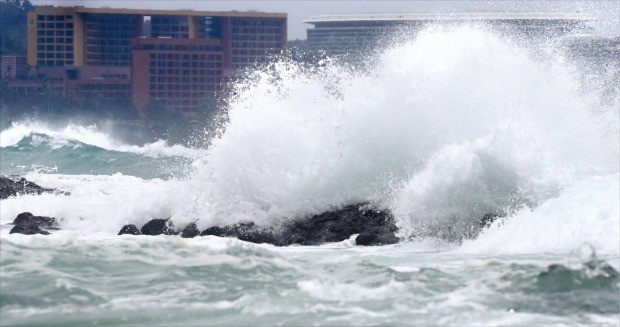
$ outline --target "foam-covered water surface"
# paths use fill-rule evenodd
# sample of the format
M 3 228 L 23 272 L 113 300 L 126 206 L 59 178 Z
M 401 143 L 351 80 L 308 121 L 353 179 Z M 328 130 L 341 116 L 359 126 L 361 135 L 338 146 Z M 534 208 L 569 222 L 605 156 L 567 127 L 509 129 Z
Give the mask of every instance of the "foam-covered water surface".
M 618 322 L 618 276 L 588 268 L 576 258 L 556 255 L 519 255 L 503 256 L 467 255 L 433 251 L 421 244 L 398 245 L 371 249 L 355 247 L 348 241 L 328 246 L 278 248 L 213 237 L 186 240 L 169 236 L 136 238 L 131 236 L 115 237 L 104 234 L 84 236 L 60 232 L 50 237 L 17 235 L 2 238 L 1 268 L 3 297 L 0 309 L 3 325 L 42 325 L 75 326 L 88 324 L 157 325 L 424 325 L 482 325 L 598 324 L 611 325 Z M 620 257 L 605 257 L 613 272 L 619 268 Z M 564 271 L 548 274 L 552 264 L 563 265 Z M 580 279 L 567 284 L 563 276 L 566 272 Z M 555 286 L 556 279 L 564 288 Z

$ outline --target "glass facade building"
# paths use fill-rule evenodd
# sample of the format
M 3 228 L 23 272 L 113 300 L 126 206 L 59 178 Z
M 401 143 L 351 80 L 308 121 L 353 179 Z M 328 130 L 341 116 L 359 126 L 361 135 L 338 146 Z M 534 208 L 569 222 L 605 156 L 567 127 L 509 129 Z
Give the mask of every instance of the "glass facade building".
M 328 55 L 340 55 L 364 53 L 414 35 L 420 30 L 430 25 L 447 24 L 481 24 L 501 31 L 528 37 L 535 37 L 539 35 L 552 36 L 560 36 L 577 31 L 590 31 L 586 24 L 592 19 L 585 14 L 529 13 L 405 13 L 401 14 L 378 14 L 319 16 L 303 21 L 314 26 L 307 30 L 307 42 L 310 49 L 323 51 Z

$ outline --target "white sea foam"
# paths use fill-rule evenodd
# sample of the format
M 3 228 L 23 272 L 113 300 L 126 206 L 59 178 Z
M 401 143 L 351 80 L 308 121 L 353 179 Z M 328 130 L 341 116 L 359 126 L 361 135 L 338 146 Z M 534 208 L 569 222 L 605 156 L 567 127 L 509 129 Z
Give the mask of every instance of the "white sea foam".
M 192 194 L 172 216 L 178 220 L 202 218 L 203 225 L 246 219 L 267 223 L 279 217 L 317 212 L 333 206 L 362 201 L 374 201 L 393 209 L 405 236 L 446 228 L 458 238 L 469 231 L 485 213 L 509 214 L 525 206 L 534 210 L 584 179 L 618 173 L 618 111 L 612 105 L 605 107 L 583 91 L 567 62 L 548 59 L 542 62 L 528 51 L 475 26 L 423 31 L 415 40 L 383 52 L 374 72 L 358 73 L 328 62 L 321 67 L 308 70 L 289 63 L 277 63 L 269 71 L 256 73 L 251 81 L 241 86 L 230 108 L 230 122 L 221 138 L 214 140 L 205 164 L 190 181 Z M 612 212 L 609 219 L 597 222 L 597 229 L 620 219 Z M 593 220 L 585 218 L 571 220 L 583 228 Z M 610 242 L 617 245 L 618 236 L 614 234 L 603 242 Z
M 581 244 L 589 244 L 600 254 L 620 254 L 620 211 L 619 207 L 620 191 L 619 182 L 620 174 L 612 175 L 586 178 L 562 190 L 558 197 L 549 199 L 534 209 L 525 208 L 508 218 L 496 221 L 477 238 L 466 242 L 459 248 L 457 252 L 474 253 L 492 253 L 496 254 L 517 253 L 560 253 L 572 250 Z
M 128 145 L 115 140 L 109 135 L 99 130 L 96 125 L 85 126 L 74 124 L 70 124 L 61 128 L 54 128 L 42 122 L 32 121 L 21 121 L 13 123 L 9 128 L 0 132 L 0 147 L 14 146 L 24 138 L 34 134 L 42 134 L 51 138 L 49 147 L 58 148 L 68 145 L 70 141 L 75 141 L 109 150 L 140 154 L 153 157 L 164 156 L 181 156 L 191 158 L 197 158 L 204 155 L 205 151 L 201 149 L 188 148 L 178 144 L 170 145 L 164 140 L 159 140 L 155 142 L 146 144 L 144 146 Z
M 110 176 L 41 174 L 31 173 L 24 176 L 29 180 L 33 181 L 44 187 L 52 187 L 72 193 L 70 196 L 49 194 L 21 196 L 4 200 L 0 209 L 1 222 L 5 224 L 10 222 L 21 212 L 28 211 L 34 214 L 62 218 L 60 222 L 63 228 L 97 232 L 117 233 L 120 227 L 126 224 L 132 223 L 140 226 L 152 219 L 170 217 L 175 202 L 181 202 L 180 197 L 185 196 L 182 192 L 177 192 L 179 181 L 174 180 L 166 181 L 158 179 L 144 180 L 136 177 L 123 175 L 119 173 Z
M 485 213 L 508 214 L 474 241 L 464 243 L 462 251 L 498 252 L 567 252 L 588 241 L 606 252 L 618 253 L 618 172 L 619 168 L 618 111 L 583 92 L 567 64 L 549 59 L 542 63 L 527 51 L 477 27 L 457 27 L 424 31 L 414 40 L 383 52 L 374 72 L 360 73 L 327 61 L 310 69 L 286 62 L 279 62 L 238 87 L 236 97 L 230 100 L 229 120 L 221 137 L 214 139 L 203 161 L 195 163 L 196 171 L 189 181 L 143 180 L 128 176 L 66 176 L 28 175 L 33 181 L 73 192 L 70 197 L 48 195 L 20 197 L 3 201 L 1 210 L 3 223 L 26 208 L 38 208 L 34 213 L 66 218 L 63 227 L 116 233 L 124 223 L 140 224 L 151 218 L 172 217 L 178 227 L 197 220 L 200 228 L 243 220 L 269 224 L 283 217 L 312 214 L 336 206 L 368 200 L 393 209 L 404 237 L 449 232 L 457 239 L 464 237 Z M 88 144 L 119 149 L 105 134 L 74 127 L 60 133 Z M 2 134 L 2 146 L 13 144 L 38 128 L 16 125 Z M 148 152 L 149 146 L 127 150 Z

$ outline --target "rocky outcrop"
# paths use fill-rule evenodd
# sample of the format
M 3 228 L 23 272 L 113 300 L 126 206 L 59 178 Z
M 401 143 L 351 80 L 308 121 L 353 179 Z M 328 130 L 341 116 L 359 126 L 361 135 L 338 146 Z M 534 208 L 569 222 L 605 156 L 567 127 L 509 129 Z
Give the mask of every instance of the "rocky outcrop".
M 44 216 L 35 216 L 29 212 L 20 213 L 14 220 L 12 224 L 19 225 L 28 224 L 32 224 L 43 227 L 52 228 L 57 228 L 58 226 L 55 218 L 48 217 Z
M 283 233 L 284 245 L 296 244 L 307 245 L 316 245 L 328 242 L 339 242 L 347 239 L 356 234 L 373 231 L 373 233 L 379 236 L 373 245 L 393 244 L 399 242 L 394 233 L 397 229 L 393 217 L 389 211 L 376 209 L 366 204 L 351 205 L 339 210 L 326 212 L 318 215 L 313 216 L 308 219 L 296 220 L 288 226 L 284 226 Z
M 229 225 L 222 227 L 216 226 L 210 227 L 201 232 L 200 236 L 210 236 L 210 235 L 214 236 L 225 237 L 232 236 L 236 236 L 234 225 Z
M 273 230 L 263 227 L 258 226 L 253 222 L 243 222 L 234 224 L 222 226 L 224 227 L 214 226 L 206 229 L 199 235 L 206 236 L 210 235 L 222 237 L 237 237 L 238 239 L 254 243 L 266 243 L 279 245 L 279 242 L 274 235 Z
M 45 193 L 50 193 L 59 194 L 70 195 L 70 193 L 61 191 L 54 189 L 50 189 L 44 188 L 32 182 L 28 181 L 24 178 L 13 178 L 5 176 L 0 176 L 0 199 L 5 199 L 12 196 L 30 194 L 35 194 L 39 195 Z
M 282 225 L 278 228 L 261 227 L 251 222 L 244 222 L 230 225 L 209 227 L 202 232 L 201 236 L 210 235 L 225 237 L 236 237 L 241 240 L 256 243 L 267 243 L 279 246 L 286 246 L 294 244 L 305 245 L 317 245 L 329 242 L 339 242 L 347 239 L 355 234 L 359 234 L 359 245 L 380 245 L 393 244 L 399 241 L 395 234 L 398 229 L 390 212 L 386 210 L 378 210 L 370 207 L 366 204 L 349 205 L 341 210 L 330 211 L 303 219 L 296 219 Z
M 35 216 L 28 212 L 22 212 L 14 219 L 13 223 L 15 226 L 10 230 L 10 234 L 16 233 L 29 235 L 38 234 L 42 234 L 46 235 L 50 233 L 42 228 L 49 229 L 59 229 L 55 218 L 48 217 L 42 216 Z
M 317 245 L 329 242 L 339 242 L 348 239 L 357 233 L 356 243 L 360 245 L 381 245 L 398 243 L 399 239 L 396 235 L 397 228 L 393 217 L 389 211 L 375 209 L 366 204 L 349 205 L 342 209 L 326 212 L 306 218 L 289 220 L 276 227 L 266 227 L 258 225 L 253 222 L 243 222 L 222 226 L 215 226 L 205 229 L 201 234 L 195 222 L 188 225 L 180 232 L 182 238 L 211 235 L 222 237 L 235 237 L 241 240 L 256 243 L 266 243 L 278 246 L 286 246 L 295 244 L 304 245 Z M 18 215 L 13 222 L 15 225 L 9 233 L 34 234 L 50 234 L 45 229 L 57 229 L 58 225 L 55 218 L 33 215 L 27 211 Z M 152 219 L 139 229 L 134 225 L 124 225 L 117 235 L 129 234 L 134 235 L 178 235 L 179 233 L 170 219 Z
M 375 227 L 367 229 L 359 234 L 356 238 L 355 241 L 357 245 L 372 246 L 379 245 L 394 244 L 399 242 L 399 240 L 395 233 L 398 229 L 396 227 L 388 226 L 383 226 L 379 227 Z
M 200 231 L 197 227 L 196 223 L 191 223 L 188 225 L 182 230 L 181 235 L 182 238 L 193 238 L 200 235 Z
M 336 210 L 326 212 L 305 218 L 293 219 L 286 219 L 278 226 L 261 226 L 251 222 L 242 222 L 221 226 L 212 226 L 200 232 L 196 223 L 189 224 L 182 230 L 176 230 L 173 222 L 169 219 L 153 219 L 139 229 L 134 225 L 124 225 L 117 235 L 180 235 L 184 238 L 189 238 L 211 235 L 221 237 L 235 237 L 241 240 L 254 243 L 266 243 L 278 246 L 299 245 L 318 245 L 331 242 L 340 242 L 348 239 L 357 234 L 355 241 L 357 245 L 370 246 L 393 244 L 397 243 L 401 240 L 396 235 L 398 228 L 392 215 L 388 210 L 377 209 L 367 204 L 355 204 Z M 48 230 L 59 229 L 55 218 L 33 215 L 27 211 L 18 215 L 14 220 L 10 233 L 33 234 L 49 234 Z M 490 225 L 493 221 L 503 216 L 496 214 L 486 214 L 480 221 L 480 228 Z
M 141 233 L 139 229 L 134 225 L 133 224 L 129 224 L 124 226 L 123 226 L 121 230 L 119 231 L 118 235 L 122 235 L 126 234 L 133 235 L 141 235 Z
M 39 226 L 35 225 L 16 225 L 11 229 L 9 233 L 12 234 L 16 233 L 19 234 L 31 235 L 38 234 L 48 235 L 51 233 L 49 232 L 41 229 Z
M 153 219 L 144 225 L 140 230 L 142 234 L 147 235 L 175 235 L 179 234 L 175 231 L 172 221 L 169 219 Z
M 282 234 L 277 234 L 272 230 L 268 228 L 259 226 L 252 223 L 247 223 L 245 224 L 240 224 L 240 226 L 236 231 L 236 237 L 240 240 L 259 244 L 264 243 L 272 244 L 280 246 L 289 244 L 286 244 Z

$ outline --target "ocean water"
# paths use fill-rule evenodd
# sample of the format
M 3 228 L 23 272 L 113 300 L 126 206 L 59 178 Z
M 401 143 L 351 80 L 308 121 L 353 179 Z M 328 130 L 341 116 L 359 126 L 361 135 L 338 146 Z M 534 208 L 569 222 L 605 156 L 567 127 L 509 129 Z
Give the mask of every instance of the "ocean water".
M 209 148 L 188 148 L 162 140 L 142 146 L 124 144 L 94 126 L 69 125 L 56 129 L 40 121 L 18 122 L 0 132 L 0 174 L 18 174 L 42 186 L 69 191 L 71 195 L 19 196 L 0 201 L 0 325 L 56 326 L 111 325 L 473 325 L 620 325 L 620 162 L 618 94 L 601 98 L 597 90 L 606 81 L 581 78 L 584 70 L 560 54 L 542 47 L 535 50 L 477 26 L 426 29 L 409 41 L 382 51 L 372 72 L 357 70 L 328 59 L 313 67 L 282 61 L 255 73 L 238 85 L 225 124 L 208 136 Z M 394 212 L 402 242 L 390 246 L 360 247 L 352 240 L 318 246 L 292 246 L 283 248 L 214 237 L 183 239 L 178 236 L 116 236 L 123 224 L 141 225 L 152 219 L 170 217 L 178 228 L 195 221 L 199 228 L 247 220 L 266 225 L 367 200 Z M 59 218 L 61 229 L 47 236 L 9 234 L 13 218 L 23 211 Z M 478 222 L 486 213 L 502 216 L 485 228 L 478 227 Z

